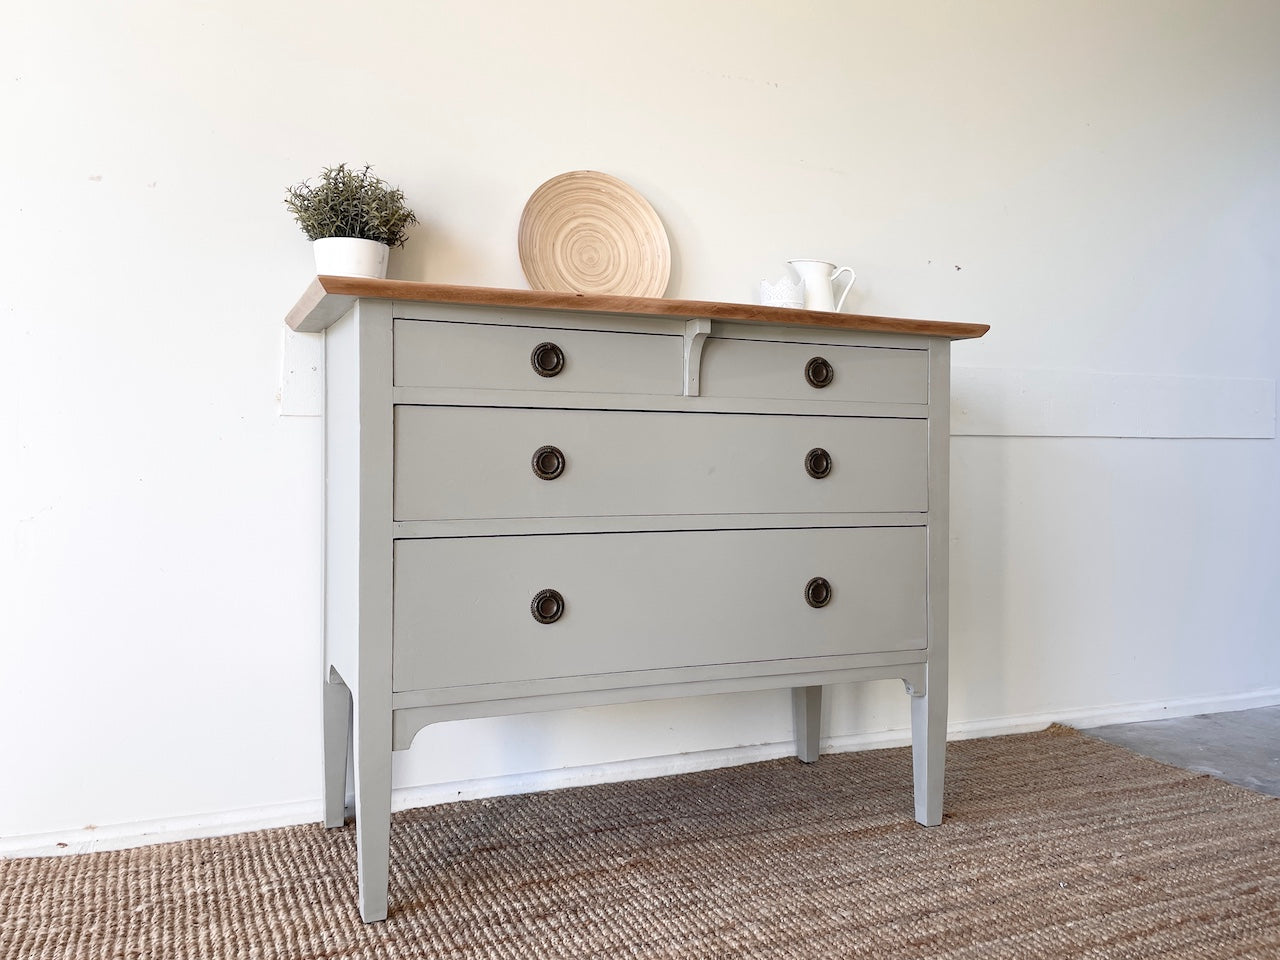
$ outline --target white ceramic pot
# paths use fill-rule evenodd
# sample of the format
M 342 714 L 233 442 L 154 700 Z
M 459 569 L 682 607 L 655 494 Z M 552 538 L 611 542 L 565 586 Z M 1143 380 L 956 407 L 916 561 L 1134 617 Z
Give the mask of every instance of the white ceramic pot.
M 760 280 L 760 301 L 761 305 L 791 308 L 804 308 L 804 283 L 792 281 L 789 276 L 785 276 L 775 283 L 771 283 L 765 279 Z
M 335 237 L 318 239 L 312 242 L 317 274 L 376 278 L 381 279 L 386 277 L 390 247 L 374 240 Z

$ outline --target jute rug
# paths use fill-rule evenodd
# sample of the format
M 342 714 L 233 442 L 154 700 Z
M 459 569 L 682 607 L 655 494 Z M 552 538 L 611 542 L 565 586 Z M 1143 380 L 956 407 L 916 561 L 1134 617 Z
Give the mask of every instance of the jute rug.
M 309 825 L 231 837 L 69 857 L 0 862 L 0 957 L 6 958 L 536 958 L 992 958 L 1280 957 L 1280 801 L 1148 760 L 1059 726 L 1042 733 L 953 743 L 949 748 L 945 823 L 927 830 L 911 822 L 910 753 L 902 749 L 824 756 L 813 767 L 782 760 L 690 775 L 443 806 L 396 815 L 393 827 L 391 917 L 366 927 L 355 912 L 354 829 L 328 831 Z

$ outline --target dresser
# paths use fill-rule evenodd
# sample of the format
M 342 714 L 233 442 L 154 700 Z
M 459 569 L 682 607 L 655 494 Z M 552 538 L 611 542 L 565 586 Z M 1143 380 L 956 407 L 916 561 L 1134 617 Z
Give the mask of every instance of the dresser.
M 344 823 L 348 756 L 353 760 L 360 912 L 367 922 L 387 916 L 392 751 L 409 749 L 418 731 L 435 721 L 776 687 L 791 689 L 796 756 L 806 763 L 818 759 L 822 685 L 887 678 L 902 679 L 911 702 L 915 818 L 927 826 L 941 822 L 947 698 L 948 391 L 950 341 L 983 335 L 985 325 L 928 322 L 699 301 L 591 296 L 337 277 L 315 278 L 285 320 L 296 331 L 324 332 L 324 810 L 328 827 Z

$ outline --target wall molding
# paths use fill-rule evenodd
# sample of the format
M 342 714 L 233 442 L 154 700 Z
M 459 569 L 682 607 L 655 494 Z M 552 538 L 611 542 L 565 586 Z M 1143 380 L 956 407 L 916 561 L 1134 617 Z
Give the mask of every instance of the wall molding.
M 1274 380 L 1183 376 L 1158 376 L 1073 370 L 952 367 L 951 431 L 953 435 L 1070 437 L 1271 439 L 1276 436 L 1276 389 Z
M 635 759 L 456 782 L 397 788 L 392 796 L 392 810 L 396 811 L 449 802 L 709 770 L 793 755 L 794 745 L 790 741 Z M 320 823 L 322 808 L 319 800 L 256 807 L 204 815 L 159 819 L 31 835 L 0 838 L 0 857 L 59 856 L 218 836 L 305 823 Z M 948 726 L 949 741 L 1030 732 L 1060 723 L 1080 728 L 1280 705 L 1280 687 L 1246 693 L 1170 700 L 1135 702 L 952 722 Z M 821 753 L 829 754 L 909 745 L 910 729 L 903 727 L 826 738 Z

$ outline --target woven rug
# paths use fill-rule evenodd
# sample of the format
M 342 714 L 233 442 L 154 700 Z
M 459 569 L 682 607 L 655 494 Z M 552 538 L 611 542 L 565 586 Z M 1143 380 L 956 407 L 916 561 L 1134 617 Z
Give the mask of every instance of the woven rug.
M 826 756 L 812 766 L 781 760 L 689 775 L 439 806 L 394 817 L 389 920 L 365 926 L 357 915 L 353 827 L 326 832 L 316 824 L 115 852 L 0 862 L 0 954 L 5 960 L 155 958 L 730 958 L 1015 958 L 1280 957 L 1280 801 L 1149 760 L 1059 726 L 1042 733 L 958 742 L 949 745 L 945 822 L 929 830 L 912 823 L 910 757 L 905 748 Z

